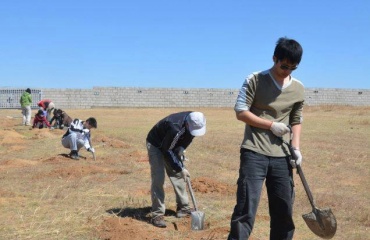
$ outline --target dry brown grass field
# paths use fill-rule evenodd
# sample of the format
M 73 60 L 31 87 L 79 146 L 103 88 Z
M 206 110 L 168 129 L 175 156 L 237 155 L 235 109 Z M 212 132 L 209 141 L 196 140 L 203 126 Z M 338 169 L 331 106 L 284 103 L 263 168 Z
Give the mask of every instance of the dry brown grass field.
M 234 205 L 239 162 L 239 146 L 243 136 L 244 124 L 236 120 L 233 109 L 220 108 L 181 109 L 177 108 L 106 108 L 100 109 L 66 110 L 70 117 L 84 119 L 93 115 L 98 121 L 98 128 L 92 131 L 92 142 L 96 150 L 97 158 L 95 162 L 90 153 L 82 149 L 80 154 L 85 157 L 77 161 L 66 157 L 70 150 L 62 147 L 60 140 L 65 130 L 31 129 L 21 125 L 20 110 L 0 109 L 0 239 L 110 239 L 147 240 L 160 239 L 176 240 L 201 239 L 227 239 L 229 224 Z M 369 189 L 370 175 L 370 107 L 319 106 L 305 108 L 301 147 L 304 159 L 302 167 L 318 207 L 330 207 L 337 219 L 338 228 L 334 239 L 345 240 L 370 239 L 370 193 Z M 155 123 L 168 114 L 185 110 L 195 110 L 204 112 L 207 118 L 207 134 L 195 139 L 186 152 L 190 160 L 186 165 L 190 172 L 195 193 L 200 210 L 205 212 L 206 230 L 192 231 L 190 226 L 191 218 L 177 219 L 174 215 L 176 209 L 175 198 L 170 182 L 166 178 L 166 229 L 155 228 L 148 223 L 150 208 L 150 172 L 145 143 L 146 134 Z M 312 211 L 299 177 L 295 174 L 296 195 L 294 209 L 294 216 L 296 227 L 295 240 L 310 240 L 319 239 L 307 227 L 301 215 Z M 269 238 L 269 219 L 266 192 L 263 192 L 251 240 L 264 240 Z

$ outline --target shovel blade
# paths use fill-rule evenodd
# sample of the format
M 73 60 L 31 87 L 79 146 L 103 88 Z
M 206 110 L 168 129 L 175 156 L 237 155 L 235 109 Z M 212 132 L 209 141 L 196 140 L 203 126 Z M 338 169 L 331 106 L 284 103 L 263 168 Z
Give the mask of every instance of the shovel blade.
M 315 208 L 312 212 L 302 215 L 303 218 L 307 225 L 313 233 L 324 239 L 330 239 L 335 235 L 337 227 L 337 223 L 335 217 L 330 208 L 322 209 Z
M 203 230 L 204 228 L 204 224 L 205 214 L 203 212 L 199 211 L 195 211 L 191 213 L 191 229 L 194 230 Z

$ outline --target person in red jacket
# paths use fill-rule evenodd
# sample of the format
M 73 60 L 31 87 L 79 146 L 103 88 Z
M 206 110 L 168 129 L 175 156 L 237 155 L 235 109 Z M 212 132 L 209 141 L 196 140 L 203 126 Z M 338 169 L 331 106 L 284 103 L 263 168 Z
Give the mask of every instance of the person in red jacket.
M 52 113 L 55 107 L 55 104 L 49 99 L 42 99 L 42 100 L 37 103 L 37 104 L 40 108 L 41 109 L 44 111 L 46 111 L 47 115 L 45 116 L 48 121 L 50 122 L 50 121 L 52 117 Z
M 44 128 L 45 127 L 46 129 L 46 126 L 50 128 L 51 126 L 44 115 L 44 112 L 40 109 L 36 115 L 35 115 L 32 128 L 36 128 L 36 127 L 40 129 Z

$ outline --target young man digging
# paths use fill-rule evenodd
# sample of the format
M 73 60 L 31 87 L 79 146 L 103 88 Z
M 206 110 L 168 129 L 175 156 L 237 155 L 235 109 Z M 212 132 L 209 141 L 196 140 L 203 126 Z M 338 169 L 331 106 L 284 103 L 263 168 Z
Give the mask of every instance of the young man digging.
M 146 139 L 150 165 L 151 169 L 151 181 L 152 217 L 151 222 L 154 226 L 163 228 L 167 227 L 164 219 L 165 209 L 165 192 L 163 187 L 165 180 L 165 172 L 169 178 L 175 190 L 177 207 L 176 217 L 181 218 L 190 215 L 192 210 L 189 205 L 188 195 L 186 189 L 186 182 L 190 175 L 183 163 L 185 159 L 183 152 L 191 143 L 194 137 L 204 135 L 206 131 L 206 119 L 202 112 L 192 112 L 181 112 L 172 114 L 159 121 L 149 132 Z

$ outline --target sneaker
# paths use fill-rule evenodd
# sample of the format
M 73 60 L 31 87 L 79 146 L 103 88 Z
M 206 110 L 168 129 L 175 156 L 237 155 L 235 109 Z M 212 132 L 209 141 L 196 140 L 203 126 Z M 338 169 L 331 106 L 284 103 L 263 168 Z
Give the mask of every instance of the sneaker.
M 164 216 L 163 215 L 159 215 L 159 216 L 154 217 L 151 219 L 151 223 L 155 226 L 161 228 L 166 228 L 166 224 L 164 220 Z
M 79 159 L 78 152 L 76 150 L 72 150 L 70 154 L 70 157 L 75 160 L 78 160 Z
M 191 211 L 192 212 L 195 210 L 191 208 L 188 209 L 178 209 L 176 213 L 176 217 L 179 218 L 181 218 L 186 217 L 191 215 Z

